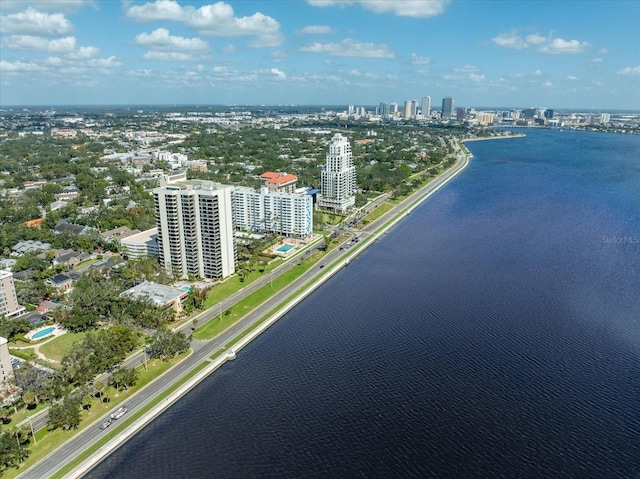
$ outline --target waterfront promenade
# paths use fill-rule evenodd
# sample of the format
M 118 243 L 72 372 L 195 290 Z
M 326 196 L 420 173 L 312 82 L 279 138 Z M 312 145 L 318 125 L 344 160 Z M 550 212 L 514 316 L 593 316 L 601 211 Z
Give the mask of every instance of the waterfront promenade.
M 406 199 L 396 205 L 388 212 L 358 232 L 362 241 L 348 252 L 336 249 L 327 254 L 322 261 L 326 268 L 313 268 L 305 273 L 299 280 L 276 294 L 256 310 L 251 312 L 214 340 L 193 342 L 191 355 L 126 402 L 131 414 L 145 409 L 143 414 L 103 446 L 65 477 L 80 477 L 139 430 L 228 360 L 233 359 L 242 348 L 260 334 L 329 278 L 356 257 L 379 237 L 408 215 L 413 209 L 432 195 L 464 169 L 469 161 L 469 157 L 461 151 L 458 144 L 453 142 L 456 161 L 453 166 Z M 104 432 L 97 427 L 99 421 L 96 421 L 95 427 L 91 426 L 81 432 L 59 449 L 19 476 L 27 478 L 46 477 L 62 477 L 58 471 L 104 437 Z M 257 328 L 233 346 L 232 351 L 226 351 L 215 359 L 211 359 L 212 355 L 222 350 L 224 346 L 256 323 L 263 320 L 265 315 L 277 308 L 275 312 Z M 151 406 L 154 399 L 182 379 L 182 385 L 159 403 Z

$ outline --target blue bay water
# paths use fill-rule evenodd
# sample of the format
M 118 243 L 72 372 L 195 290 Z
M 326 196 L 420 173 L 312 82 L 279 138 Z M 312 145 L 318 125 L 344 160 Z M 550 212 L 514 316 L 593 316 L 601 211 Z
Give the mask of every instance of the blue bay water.
M 640 245 L 632 239 L 640 237 L 640 137 L 583 132 L 527 130 L 525 138 L 466 143 L 475 156 L 465 171 L 239 354 L 87 475 L 92 478 L 194 478 L 413 477 L 440 478 L 640 478 Z

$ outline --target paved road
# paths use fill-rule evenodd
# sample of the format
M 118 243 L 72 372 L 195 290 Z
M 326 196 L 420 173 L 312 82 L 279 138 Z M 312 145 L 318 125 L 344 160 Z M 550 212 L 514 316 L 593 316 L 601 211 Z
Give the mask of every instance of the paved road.
M 319 265 L 327 266 L 351 255 L 352 251 L 341 250 L 337 248 L 327 253 L 318 266 L 310 269 L 301 276 L 298 281 L 275 294 L 261 306 L 244 317 L 212 341 L 192 341 L 192 354 L 158 379 L 130 398 L 126 404 L 130 414 L 147 404 L 154 398 L 180 379 L 239 334 L 313 279 L 327 271 Z M 79 433 L 58 449 L 18 477 L 26 479 L 38 479 L 51 476 L 103 436 L 107 432 L 100 429 L 99 425 L 106 416 Z M 365 244 L 370 236 L 392 217 L 396 216 L 417 202 L 419 198 L 424 198 L 435 192 L 466 165 L 466 157 L 459 153 L 455 165 L 413 195 L 397 205 L 389 212 L 360 230 L 354 230 L 353 233 L 362 238 L 361 245 Z M 254 282 L 199 316 L 198 320 L 200 325 L 217 317 L 220 310 L 224 311 L 257 289 L 270 282 L 271 278 L 267 276 Z M 126 365 L 130 367 L 140 365 L 144 358 L 143 353 L 128 359 Z M 280 274 L 289 269 L 297 266 L 295 259 L 280 266 L 275 274 Z M 190 331 L 192 323 L 188 322 L 180 328 Z

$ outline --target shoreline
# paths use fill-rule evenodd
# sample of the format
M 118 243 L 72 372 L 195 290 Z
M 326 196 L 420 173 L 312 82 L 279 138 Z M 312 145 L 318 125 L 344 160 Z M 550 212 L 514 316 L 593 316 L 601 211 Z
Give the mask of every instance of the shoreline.
M 473 155 L 458 148 L 456 163 L 447 170 L 395 206 L 389 213 L 394 213 L 379 227 L 374 229 L 365 240 L 361 241 L 358 248 L 349 254 L 342 256 L 326 269 L 324 273 L 314 280 L 307 286 L 303 286 L 292 294 L 292 299 L 287 300 L 271 315 L 214 360 L 208 360 L 209 364 L 178 387 L 159 403 L 152 407 L 120 434 L 103 445 L 64 477 L 71 479 L 81 478 L 100 462 L 121 446 L 178 400 L 186 394 L 228 361 L 236 358 L 237 353 L 343 268 L 402 220 L 411 212 L 456 177 L 467 167 Z
M 504 135 L 489 137 L 478 137 L 468 138 L 461 140 L 462 143 L 469 142 L 479 141 L 492 140 L 502 139 L 519 138 L 526 137 L 526 133 L 515 133 L 517 134 Z

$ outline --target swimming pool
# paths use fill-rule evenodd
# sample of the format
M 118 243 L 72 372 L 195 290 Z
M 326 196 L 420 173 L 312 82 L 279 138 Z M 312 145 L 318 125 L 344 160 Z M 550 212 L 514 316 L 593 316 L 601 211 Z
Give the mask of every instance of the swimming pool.
M 34 340 L 41 339 L 53 333 L 57 328 L 54 326 L 50 326 L 35 333 L 31 335 L 31 339 Z
M 191 287 L 188 285 L 184 285 L 180 287 L 181 290 L 189 292 L 190 290 L 191 292 Z
M 295 245 L 287 244 L 283 244 L 283 245 L 276 249 L 275 252 L 278 253 L 286 253 L 295 247 L 293 246 Z

